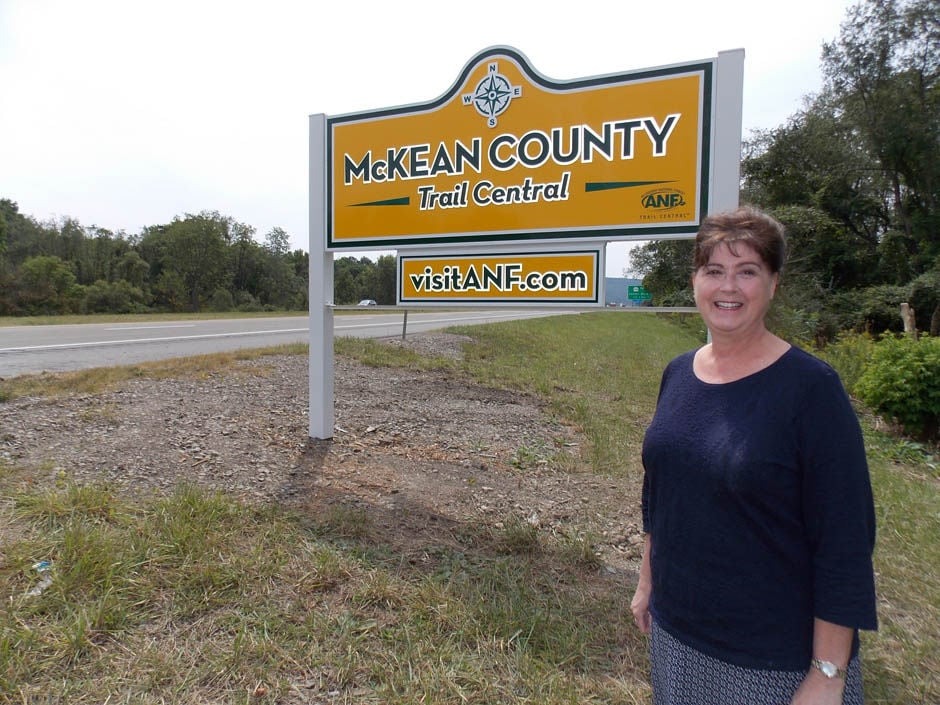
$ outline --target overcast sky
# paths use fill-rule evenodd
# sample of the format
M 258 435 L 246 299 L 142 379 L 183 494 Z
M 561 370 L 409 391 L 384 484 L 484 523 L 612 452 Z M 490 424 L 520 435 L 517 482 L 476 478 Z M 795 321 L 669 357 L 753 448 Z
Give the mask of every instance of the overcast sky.
M 258 241 L 275 226 L 288 231 L 293 247 L 309 250 L 307 215 L 308 159 L 308 114 L 340 114 L 429 101 L 446 92 L 473 55 L 495 44 L 515 47 L 542 74 L 561 81 L 710 58 L 725 50 L 745 48 L 744 133 L 781 126 L 820 86 L 821 43 L 835 39 L 851 0 L 792 0 L 774 5 L 732 0 L 556 2 L 552 0 L 470 3 L 439 0 L 347 0 L 338 2 L 274 0 L 0 0 L 0 197 L 18 202 L 20 212 L 42 221 L 69 216 L 82 223 L 134 235 L 144 226 L 168 223 L 176 216 L 213 210 L 256 228 Z M 625 244 L 609 247 L 607 276 L 620 276 L 627 265 Z

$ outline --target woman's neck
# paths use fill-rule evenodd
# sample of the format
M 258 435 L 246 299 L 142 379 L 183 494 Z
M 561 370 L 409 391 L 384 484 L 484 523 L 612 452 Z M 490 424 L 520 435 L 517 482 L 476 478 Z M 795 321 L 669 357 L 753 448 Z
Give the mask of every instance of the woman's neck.
M 734 381 L 759 371 L 771 365 L 789 349 L 790 345 L 764 328 L 746 337 L 738 335 L 733 336 L 713 335 L 710 343 L 699 350 L 695 358 L 695 372 L 703 381 L 719 383 Z
M 746 359 L 755 355 L 760 355 L 765 348 L 771 347 L 779 338 L 762 326 L 743 334 L 739 332 L 729 335 L 719 331 L 710 331 L 711 353 L 717 358 L 731 361 L 735 360 Z

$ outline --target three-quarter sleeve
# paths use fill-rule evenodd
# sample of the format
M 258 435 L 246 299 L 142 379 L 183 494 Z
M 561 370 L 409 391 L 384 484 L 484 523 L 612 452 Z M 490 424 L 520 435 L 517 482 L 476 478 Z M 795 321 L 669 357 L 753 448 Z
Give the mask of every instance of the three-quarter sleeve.
M 806 402 L 799 417 L 799 440 L 803 477 L 802 494 L 806 536 L 812 555 L 815 617 L 840 625 L 862 629 L 877 629 L 876 601 L 872 558 L 876 533 L 873 497 L 861 429 L 851 402 L 835 372 L 827 368 L 815 383 L 807 386 Z

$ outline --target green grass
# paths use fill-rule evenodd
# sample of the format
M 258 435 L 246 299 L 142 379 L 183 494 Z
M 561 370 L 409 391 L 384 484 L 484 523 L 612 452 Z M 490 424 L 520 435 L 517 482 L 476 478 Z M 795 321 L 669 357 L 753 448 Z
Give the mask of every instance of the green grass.
M 664 317 L 649 315 L 620 315 L 601 312 L 454 329 L 457 333 L 474 337 L 475 343 L 467 348 L 465 368 L 477 379 L 487 384 L 520 388 L 548 399 L 555 413 L 578 426 L 588 439 L 591 468 L 599 474 L 636 475 L 640 469 L 638 449 L 645 427 L 652 415 L 664 360 L 697 344 L 695 336 L 682 326 L 664 325 Z
M 903 703 L 940 703 L 940 476 L 933 456 L 905 441 L 874 430 L 865 422 L 866 440 L 875 495 L 878 526 L 876 565 L 881 627 L 878 633 L 864 635 L 867 694 L 870 702 Z
M 387 549 L 366 511 L 342 506 L 316 518 L 294 516 L 281 508 L 251 508 L 228 497 L 182 486 L 170 497 L 120 497 L 105 486 L 38 486 L 26 470 L 0 464 L 0 703 L 328 703 L 557 704 L 649 702 L 645 645 L 629 619 L 630 586 L 602 577 L 588 537 L 556 537 L 518 520 L 459 527 L 450 543 L 427 546 L 428 561 L 414 564 Z M 460 329 L 473 338 L 464 361 L 428 359 L 372 342 L 336 341 L 338 354 L 421 369 L 445 366 L 486 383 L 542 395 L 556 415 L 580 426 L 590 441 L 581 471 L 639 480 L 639 443 L 654 406 L 662 366 L 675 354 L 698 344 L 698 336 L 657 316 L 620 316 L 597 313 Z M 866 415 L 863 421 L 880 526 L 876 558 L 881 630 L 863 637 L 867 703 L 940 703 L 940 486 L 931 450 L 875 430 Z M 53 582 L 39 597 L 26 594 L 41 578 L 32 566 L 39 560 L 51 561 Z M 519 467 L 541 460 L 551 449 L 531 448 L 519 454 Z
M 364 364 L 377 367 L 400 367 L 418 370 L 449 369 L 457 369 L 456 363 L 452 360 L 441 357 L 423 356 L 405 347 L 389 346 L 371 339 L 341 336 L 335 339 L 334 349 L 335 355 L 343 355 L 355 358 Z

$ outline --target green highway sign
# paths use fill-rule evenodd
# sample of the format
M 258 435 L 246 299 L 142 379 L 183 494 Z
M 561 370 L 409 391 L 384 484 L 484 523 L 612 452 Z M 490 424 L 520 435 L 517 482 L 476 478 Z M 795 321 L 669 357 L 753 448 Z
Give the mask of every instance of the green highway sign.
M 632 286 L 628 286 L 628 299 L 632 301 L 642 301 L 651 300 L 651 293 L 642 286 Z

